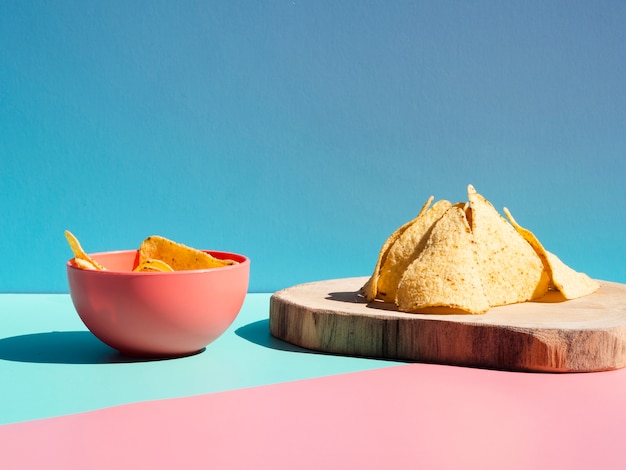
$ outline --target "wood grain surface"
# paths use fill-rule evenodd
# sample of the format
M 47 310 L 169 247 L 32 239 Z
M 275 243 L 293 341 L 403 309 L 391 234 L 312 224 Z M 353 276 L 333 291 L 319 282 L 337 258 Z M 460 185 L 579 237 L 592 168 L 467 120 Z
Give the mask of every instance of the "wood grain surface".
M 586 372 L 618 369 L 626 366 L 626 285 L 603 281 L 598 291 L 586 297 L 565 301 L 555 292 L 540 301 L 496 307 L 481 315 L 453 314 L 418 314 L 398 312 L 393 305 L 377 302 L 368 304 L 357 292 L 368 278 L 358 277 L 321 281 L 298 285 L 276 292 L 270 299 L 270 331 L 273 336 L 305 348 L 329 353 L 520 371 L 565 372 Z

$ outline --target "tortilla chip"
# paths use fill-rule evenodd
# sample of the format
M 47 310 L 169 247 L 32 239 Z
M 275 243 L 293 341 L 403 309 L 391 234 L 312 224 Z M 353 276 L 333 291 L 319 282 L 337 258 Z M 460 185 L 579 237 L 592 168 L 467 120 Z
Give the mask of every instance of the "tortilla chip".
M 599 283 L 592 279 L 584 273 L 578 272 L 574 270 L 561 261 L 558 257 L 544 248 L 533 232 L 520 226 L 515 220 L 507 208 L 504 208 L 504 212 L 514 228 L 527 240 L 541 259 L 553 285 L 567 300 L 572 299 L 588 295 L 596 291 L 599 287 Z
M 64 234 L 69 245 L 75 256 L 74 260 L 74 264 L 78 267 L 82 269 L 95 270 L 106 270 L 106 268 L 99 263 L 88 255 L 84 250 L 81 245 L 79 241 L 73 233 L 68 230 L 64 230 Z
M 437 312 L 430 307 L 444 307 L 446 313 L 451 309 L 476 314 L 484 313 L 490 308 L 489 301 L 483 290 L 480 271 L 476 256 L 476 246 L 462 205 L 457 205 L 448 208 L 441 218 L 435 222 L 422 250 L 417 257 L 404 272 L 398 286 L 396 300 L 399 310 L 407 312 L 418 312 L 422 309 L 430 313 Z
M 147 238 L 143 241 L 140 247 L 138 264 L 140 265 L 147 262 L 152 259 L 160 260 L 167 263 L 174 271 L 204 269 L 215 268 L 235 264 L 236 262 L 232 260 L 221 260 L 214 257 L 207 253 L 173 241 L 163 237 L 154 235 Z
M 174 270 L 173 268 L 163 261 L 158 259 L 147 259 L 141 263 L 132 270 L 135 272 L 173 272 Z
M 590 278 L 587 274 L 576 271 L 565 264 L 553 253 L 546 251 L 552 274 L 552 280 L 555 287 L 566 299 L 572 299 L 588 295 L 596 291 L 600 286 L 598 282 Z
M 477 259 L 481 275 L 484 291 L 491 306 L 497 306 L 523 302 L 541 297 L 547 292 L 549 285 L 549 277 L 540 258 L 528 242 L 519 234 L 515 228 L 504 219 L 484 197 L 477 193 L 473 186 L 468 185 L 468 194 L 471 211 L 472 231 L 477 248 Z
M 74 265 L 82 269 L 89 270 L 105 270 L 107 269 L 102 269 L 98 267 L 90 261 L 81 258 L 75 257 L 73 260 Z
M 408 227 L 421 217 L 421 216 L 428 208 L 435 197 L 431 196 L 430 197 L 425 204 L 424 204 L 416 217 L 403 225 L 393 232 L 384 243 L 379 253 L 378 259 L 373 273 L 365 284 L 361 289 L 361 293 L 368 301 L 372 301 L 377 297 L 380 272 L 381 267 L 386 259 L 390 248 Z
M 431 208 L 421 213 L 399 236 L 389 249 L 387 256 L 381 267 L 378 283 L 378 292 L 377 297 L 383 301 L 394 302 L 400 280 L 408 266 L 416 259 L 425 246 L 430 232 L 434 225 L 450 207 L 451 203 L 445 200 L 439 200 Z

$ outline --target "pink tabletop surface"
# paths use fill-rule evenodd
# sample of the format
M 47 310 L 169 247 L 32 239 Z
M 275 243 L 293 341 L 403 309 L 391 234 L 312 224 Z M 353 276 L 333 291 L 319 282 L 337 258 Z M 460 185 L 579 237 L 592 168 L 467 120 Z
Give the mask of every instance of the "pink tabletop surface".
M 411 364 L 183 398 L 141 402 L 53 418 L 0 426 L 0 468 L 226 468 L 237 469 L 260 468 L 298 469 L 319 468 L 511 468 L 626 468 L 626 453 L 623 449 L 623 429 L 626 416 L 626 370 L 587 374 L 530 374 L 423 364 Z

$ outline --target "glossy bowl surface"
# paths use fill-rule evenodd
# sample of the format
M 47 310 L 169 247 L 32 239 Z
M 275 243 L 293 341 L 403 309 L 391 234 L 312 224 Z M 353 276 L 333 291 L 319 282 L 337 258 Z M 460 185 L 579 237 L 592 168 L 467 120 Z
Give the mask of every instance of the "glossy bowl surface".
M 76 311 L 87 328 L 103 342 L 126 355 L 148 357 L 172 357 L 192 354 L 200 351 L 221 335 L 232 323 L 242 307 L 248 289 L 250 262 L 248 258 L 239 254 L 216 251 L 206 251 L 216 257 L 236 260 L 238 264 L 212 269 L 170 272 L 131 272 L 137 257 L 137 250 L 96 253 L 89 255 L 106 267 L 107 271 L 84 270 L 75 266 L 71 260 L 66 265 L 70 294 Z

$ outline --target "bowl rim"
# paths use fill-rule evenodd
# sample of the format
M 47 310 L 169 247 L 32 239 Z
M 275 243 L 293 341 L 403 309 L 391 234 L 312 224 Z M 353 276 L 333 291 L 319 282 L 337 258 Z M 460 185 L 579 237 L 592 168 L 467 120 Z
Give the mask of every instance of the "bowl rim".
M 203 273 L 239 269 L 243 266 L 250 264 L 250 258 L 239 253 L 226 251 L 205 249 L 199 250 L 212 255 L 214 254 L 225 255 L 226 259 L 230 254 L 244 259 L 236 264 L 223 266 L 216 268 L 207 268 L 190 270 L 168 271 L 146 271 L 138 272 L 132 271 L 96 270 L 84 269 L 77 266 L 73 263 L 74 257 L 70 258 L 66 263 L 66 268 L 88 273 L 96 273 L 97 275 L 136 276 L 143 276 L 147 275 L 154 276 L 166 276 L 187 275 L 195 273 Z M 96 257 L 102 255 L 110 255 L 136 253 L 140 250 L 136 249 L 129 249 L 127 250 L 116 250 L 87 253 L 89 257 Z

